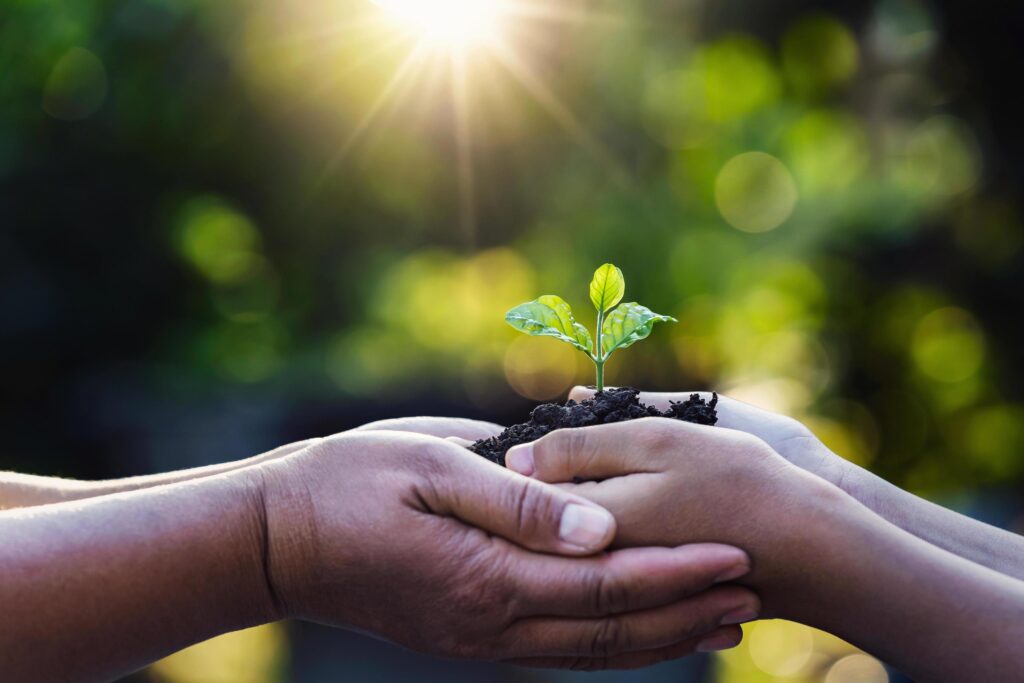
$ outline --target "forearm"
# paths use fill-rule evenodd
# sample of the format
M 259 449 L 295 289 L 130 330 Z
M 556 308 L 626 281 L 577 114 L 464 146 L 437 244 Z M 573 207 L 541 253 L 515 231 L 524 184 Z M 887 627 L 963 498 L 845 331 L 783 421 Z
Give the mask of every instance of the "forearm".
M 809 430 L 798 422 L 725 397 L 719 397 L 720 426 L 746 432 L 759 437 L 792 463 L 841 488 L 884 519 L 917 537 L 955 554 L 1011 576 L 1024 579 L 1024 538 L 982 523 L 921 499 L 850 463 L 830 450 Z M 647 394 L 648 399 L 665 406 L 672 397 L 680 401 L 686 394 Z
M 838 480 L 833 482 L 883 519 L 925 541 L 961 557 L 1015 578 L 1024 579 L 1024 537 L 1009 532 L 973 519 L 920 498 L 893 485 L 868 471 L 844 461 Z
M 838 493 L 819 498 L 818 509 L 793 528 L 801 529 L 801 537 L 789 540 L 797 550 L 787 583 L 769 588 L 768 593 L 778 597 L 772 606 L 776 615 L 827 630 L 880 657 L 919 681 L 1015 680 L 1024 667 L 1024 653 L 1018 645 L 1024 638 L 1024 584 L 936 547 L 886 522 L 852 500 L 842 501 Z
M 0 621 L 0 668 L 4 681 L 42 683 L 49 681 L 101 681 L 116 678 L 174 651 L 217 634 L 269 621 L 278 617 L 264 571 L 264 534 L 261 481 L 257 470 L 245 470 L 188 482 L 88 500 L 0 513 L 0 600 L 4 616 Z
M 184 482 L 231 472 L 257 464 L 282 457 L 306 447 L 318 440 L 311 440 L 290 444 L 265 453 L 242 460 L 170 472 L 104 481 L 84 481 L 4 472 L 0 472 L 0 511 L 28 507 L 86 499 L 104 495 L 148 489 L 153 487 Z

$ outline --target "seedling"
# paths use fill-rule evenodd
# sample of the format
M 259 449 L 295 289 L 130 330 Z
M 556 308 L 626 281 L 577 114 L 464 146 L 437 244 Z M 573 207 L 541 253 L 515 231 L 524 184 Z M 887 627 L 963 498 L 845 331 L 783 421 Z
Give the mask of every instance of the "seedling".
M 625 293 L 625 282 L 621 270 L 612 264 L 604 264 L 595 271 L 589 290 L 591 300 L 597 311 L 597 322 L 594 336 L 574 318 L 570 305 L 559 296 L 545 295 L 511 309 L 506 315 L 506 321 L 516 329 L 534 336 L 551 336 L 570 344 L 586 354 L 595 363 L 597 392 L 604 390 L 604 367 L 610 355 L 618 349 L 626 348 L 650 335 L 655 322 L 678 322 L 674 317 L 654 313 L 649 309 L 634 302 L 619 304 Z

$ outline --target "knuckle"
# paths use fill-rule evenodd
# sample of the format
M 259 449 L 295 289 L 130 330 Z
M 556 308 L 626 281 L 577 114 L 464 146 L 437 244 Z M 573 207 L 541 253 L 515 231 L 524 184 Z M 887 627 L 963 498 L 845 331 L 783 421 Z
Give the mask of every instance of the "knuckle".
M 621 581 L 605 573 L 597 573 L 593 581 L 594 608 L 596 614 L 603 615 L 621 613 L 629 610 L 629 592 Z
M 442 549 L 448 559 L 447 565 L 453 568 L 436 587 L 438 592 L 452 608 L 452 614 L 486 615 L 490 616 L 495 605 L 500 603 L 506 587 L 509 571 L 498 541 L 484 536 L 478 532 L 467 530 L 456 542 L 447 544 Z
M 474 575 L 468 572 L 460 573 L 458 583 L 460 587 L 452 591 L 446 598 L 445 610 L 453 615 L 438 631 L 443 634 L 435 643 L 441 655 L 462 659 L 492 659 L 498 656 L 503 645 L 502 632 L 513 620 L 508 617 L 507 592 L 502 587 L 504 583 L 477 565 L 479 572 Z
M 789 438 L 813 438 L 814 434 L 808 427 L 798 420 L 786 415 L 774 415 L 773 419 L 777 420 L 777 431 L 784 434 Z
M 621 620 L 613 618 L 606 618 L 598 621 L 589 637 L 585 652 L 595 659 L 609 658 L 627 649 L 628 633 Z
M 736 442 L 739 447 L 755 455 L 764 457 L 774 453 L 770 445 L 759 437 L 755 435 L 743 432 L 737 432 L 735 435 Z
M 415 446 L 407 449 L 408 455 L 421 463 L 421 467 L 425 468 L 430 474 L 447 475 L 455 468 L 455 461 L 452 456 L 454 451 L 451 444 L 439 439 L 431 438 L 418 442 Z
M 314 459 L 321 460 L 326 460 L 343 455 L 351 449 L 367 448 L 367 446 L 359 436 L 347 435 L 333 435 L 318 440 L 309 447 L 306 452 Z
M 369 431 L 358 436 L 364 441 L 366 452 L 376 461 L 385 461 L 392 468 L 420 476 L 436 478 L 441 480 L 452 471 L 453 465 L 450 455 L 445 448 L 446 442 L 434 438 L 403 433 L 373 432 Z
M 641 447 L 647 450 L 661 451 L 668 450 L 678 445 L 679 436 L 679 425 L 672 419 L 652 417 L 639 420 L 642 428 L 637 431 L 637 439 Z
M 553 462 L 573 462 L 586 452 L 588 438 L 585 430 L 581 428 L 558 429 L 542 439 L 538 442 L 539 448 L 534 451 L 538 466 L 543 466 L 544 461 Z
M 402 476 L 406 477 L 427 510 L 434 511 L 447 509 L 463 492 L 450 485 L 454 478 L 449 475 L 450 467 L 437 458 L 430 457 L 429 452 L 406 459 Z
M 460 569 L 454 577 L 451 599 L 452 604 L 457 608 L 456 613 L 475 615 L 496 621 L 503 616 L 509 597 L 508 577 L 509 573 L 500 553 L 491 552 L 493 545 L 486 545 L 467 552 L 458 559 Z
M 552 505 L 550 497 L 539 483 L 531 480 L 523 480 L 521 486 L 513 488 L 508 494 L 511 498 L 509 505 L 514 519 L 517 532 L 523 537 L 531 537 L 538 529 L 542 525 L 549 521 Z

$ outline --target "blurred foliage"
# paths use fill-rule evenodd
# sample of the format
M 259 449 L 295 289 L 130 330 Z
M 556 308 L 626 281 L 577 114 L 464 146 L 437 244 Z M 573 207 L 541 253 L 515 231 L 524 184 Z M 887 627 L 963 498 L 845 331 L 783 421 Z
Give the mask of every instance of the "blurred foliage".
M 223 635 L 183 650 L 154 665 L 149 672 L 155 683 L 274 683 L 285 680 L 283 674 L 287 656 L 287 641 L 283 626 L 279 624 L 270 624 Z
M 657 3 L 521 0 L 503 23 L 501 44 L 452 51 L 420 46 L 368 0 L 78 0 L 5 0 L 0 15 L 0 260 L 6 448 L 0 466 L 97 476 L 241 455 L 280 440 L 410 410 L 518 420 L 532 401 L 555 398 L 590 374 L 573 350 L 516 335 L 501 322 L 504 311 L 543 292 L 560 292 L 581 311 L 592 267 L 611 260 L 630 274 L 631 296 L 682 321 L 611 362 L 608 381 L 659 389 L 712 388 L 807 421 L 837 452 L 919 492 L 964 494 L 1024 483 L 1022 222 L 1017 197 L 1020 142 L 1005 47 L 1016 37 L 1010 16 L 918 0 L 744 3 L 679 0 Z M 743 653 L 725 661 L 726 680 L 751 680 L 748 658 L 768 676 L 791 664 L 762 659 L 758 625 Z M 872 663 L 851 655 L 827 670 L 828 681 L 871 680 Z
M 744 639 L 738 648 L 718 654 L 720 668 L 719 683 L 775 683 L 779 681 L 794 683 L 889 683 L 889 675 L 882 664 L 829 634 L 784 621 L 762 621 L 744 627 Z
M 666 3 L 654 10 L 614 2 L 516 3 L 503 22 L 501 47 L 476 45 L 457 55 L 420 45 L 366 0 L 285 4 L 263 0 L 206 3 L 135 0 L 67 4 L 39 1 L 9 2 L 0 58 L 7 65 L 0 149 L 18 271 L 43 280 L 59 255 L 102 260 L 110 282 L 92 292 L 81 274 L 56 286 L 85 285 L 76 309 L 120 306 L 110 291 L 167 289 L 160 312 L 141 303 L 134 360 L 184 373 L 200 384 L 225 382 L 348 400 L 413 395 L 429 384 L 476 411 L 507 417 L 516 406 L 510 390 L 534 400 L 553 398 L 586 375 L 556 347 L 513 338 L 500 313 L 542 291 L 571 291 L 595 263 L 613 259 L 631 273 L 635 295 L 685 322 L 611 364 L 610 380 L 660 388 L 714 387 L 808 420 L 845 454 L 923 490 L 1020 478 L 1024 460 L 994 444 L 1014 444 L 1010 416 L 1021 409 L 1019 392 L 1005 381 L 1019 357 L 999 336 L 972 280 L 985 276 L 997 288 L 1018 262 L 1024 236 L 1016 207 L 991 181 L 976 112 L 949 71 L 938 17 L 916 0 L 883 0 L 856 15 L 797 10 L 775 30 L 758 33 L 699 3 Z M 115 330 L 89 313 L 98 342 Z M 38 207 L 42 180 L 56 207 Z M 147 264 L 121 271 L 124 258 Z

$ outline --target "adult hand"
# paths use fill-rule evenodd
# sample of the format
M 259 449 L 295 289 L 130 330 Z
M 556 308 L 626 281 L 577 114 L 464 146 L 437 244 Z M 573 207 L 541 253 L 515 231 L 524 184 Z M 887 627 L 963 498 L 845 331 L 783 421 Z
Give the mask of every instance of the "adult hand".
M 616 524 L 609 512 L 577 495 L 514 474 L 441 439 L 394 432 L 356 432 L 325 439 L 303 451 L 261 467 L 266 515 L 268 577 L 280 615 L 369 631 L 418 651 L 454 657 L 510 661 L 529 665 L 594 669 L 644 666 L 701 649 L 721 649 L 737 644 L 741 635 L 734 621 L 760 608 L 756 595 L 728 582 L 748 572 L 749 560 L 741 550 L 717 544 L 635 549 L 599 554 L 613 539 Z
M 239 460 L 183 470 L 104 481 L 79 481 L 63 478 L 27 475 L 0 471 L 0 511 L 56 503 L 87 499 L 110 494 L 141 490 L 223 474 L 273 460 L 285 457 L 317 443 L 320 439 L 314 438 L 281 446 L 265 453 Z M 413 417 L 377 421 L 357 428 L 351 431 L 400 431 L 418 433 L 448 438 L 457 443 L 468 445 L 480 439 L 492 436 L 500 432 L 503 428 L 493 423 L 459 418 L 426 417 Z

